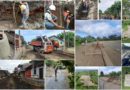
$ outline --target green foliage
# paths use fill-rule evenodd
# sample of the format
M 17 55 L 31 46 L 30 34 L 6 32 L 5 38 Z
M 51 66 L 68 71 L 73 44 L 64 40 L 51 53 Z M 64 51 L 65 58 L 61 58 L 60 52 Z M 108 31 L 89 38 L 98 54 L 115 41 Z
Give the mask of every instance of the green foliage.
M 128 0 L 122 0 L 122 2 L 123 6 L 122 4 L 123 11 L 122 9 L 123 15 L 123 19 L 126 15 L 129 19 L 130 17 L 130 13 L 129 9 L 130 5 L 130 1 Z
M 130 26 L 130 21 L 122 21 L 122 26 L 124 31 L 128 30 L 128 26 Z
M 74 88 L 74 61 L 70 60 L 61 60 L 63 61 L 59 61 L 65 66 L 67 67 L 65 68 L 67 68 L 69 73 L 71 73 L 70 77 L 69 75 L 68 77 L 70 88 Z
M 62 60 L 61 62 L 65 67 L 66 65 L 66 67 L 70 73 L 74 73 L 74 61 L 70 60 Z
M 128 74 L 130 74 L 130 67 L 122 67 L 122 88 L 126 89 L 130 89 L 130 87 L 125 87 L 124 84 L 125 75 Z
M 122 43 L 130 43 L 130 38 L 126 37 L 122 38 Z
M 65 38 L 66 42 L 65 43 L 67 47 L 74 47 L 74 33 L 72 32 L 64 32 L 66 33 L 61 33 L 57 35 L 60 39 L 64 40 L 64 36 L 65 34 Z
M 75 84 L 74 79 L 74 72 L 72 75 L 68 76 L 70 88 L 73 89 L 74 87 L 74 82 Z
M 44 61 L 46 62 L 46 64 L 48 67 L 53 66 L 57 63 L 53 62 L 55 61 L 49 60 Z
M 87 71 L 77 72 L 76 75 L 76 89 L 86 90 L 87 89 L 97 89 L 98 88 L 97 83 L 98 85 L 98 74 L 96 70 L 92 71 Z M 91 77 L 91 81 L 96 85 L 94 86 L 85 86 L 84 83 L 81 82 L 80 77 L 83 75 L 89 75 Z
M 93 71 L 91 72 L 90 73 L 91 81 L 96 84 L 98 84 L 98 75 L 97 71 Z
M 80 76 L 79 73 L 77 73 L 75 79 L 76 77 L 76 89 L 84 89 L 84 82 L 83 84 L 80 80 Z
M 121 14 L 120 15 L 121 11 L 121 1 L 117 1 L 103 13 L 99 13 L 102 14 L 107 15 L 111 15 L 118 19 L 119 19 Z
M 108 75 L 111 77 L 119 77 L 121 74 L 121 72 L 112 72 Z
M 99 41 L 103 41 L 116 40 L 120 40 L 121 38 L 121 36 L 113 35 L 108 36 L 110 37 L 102 37 L 104 38 L 97 37 L 97 38 L 90 36 L 84 37 L 76 36 L 76 46 L 82 45 L 81 44 L 86 42 L 87 40 L 87 43 L 94 42 L 98 40 Z

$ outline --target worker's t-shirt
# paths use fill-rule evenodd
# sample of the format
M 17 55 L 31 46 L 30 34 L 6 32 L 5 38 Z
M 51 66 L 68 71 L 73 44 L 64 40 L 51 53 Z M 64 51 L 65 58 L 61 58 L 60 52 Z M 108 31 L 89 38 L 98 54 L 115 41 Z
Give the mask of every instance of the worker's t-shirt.
M 45 20 L 48 20 L 46 21 L 50 20 L 49 21 L 52 20 L 53 20 L 51 14 L 48 12 L 46 12 L 45 15 Z
M 24 15 L 29 16 L 29 7 L 27 2 L 25 5 L 26 7 L 27 8 L 20 12 Z

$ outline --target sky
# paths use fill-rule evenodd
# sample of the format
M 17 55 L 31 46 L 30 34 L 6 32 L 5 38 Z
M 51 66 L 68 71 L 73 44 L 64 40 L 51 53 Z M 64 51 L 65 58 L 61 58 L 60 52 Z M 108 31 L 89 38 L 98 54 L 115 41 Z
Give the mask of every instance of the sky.
M 106 36 L 107 37 L 111 35 L 115 35 L 113 34 L 118 35 L 120 36 L 121 34 L 121 22 L 116 20 L 116 21 L 109 20 L 105 21 L 94 21 L 80 20 L 76 20 L 76 35 L 78 35 L 82 37 L 88 36 L 89 35 L 95 37 L 95 38 L 99 37 L 103 38 L 102 37 Z
M 0 69 L 4 70 L 8 70 L 11 74 L 14 70 L 14 68 L 18 66 L 20 64 L 27 63 L 31 60 L 0 60 Z
M 100 3 L 99 4 L 99 9 L 103 11 L 103 12 L 108 8 L 112 6 L 110 5 L 113 5 L 115 1 L 121 1 L 119 0 L 99 0 L 102 2 Z
M 99 74 L 102 70 L 104 73 L 104 74 L 108 74 L 113 71 L 116 72 L 121 71 L 121 67 L 115 67 L 117 66 L 113 67 L 115 66 L 109 66 L 107 67 L 99 67 Z
M 63 30 L 25 30 L 27 31 L 23 30 L 20 30 L 21 35 L 23 36 L 25 41 L 28 42 L 30 42 L 33 38 L 34 40 L 37 36 L 41 36 L 42 34 L 42 36 L 46 35 L 48 37 L 53 35 L 57 35 L 63 32 Z M 18 30 L 14 33 L 18 34 Z
M 98 67 L 86 67 L 80 66 L 82 67 L 75 67 L 76 72 L 83 71 L 87 71 L 94 70 L 98 70 Z
M 129 47 L 130 47 L 130 43 L 122 43 L 125 45 Z

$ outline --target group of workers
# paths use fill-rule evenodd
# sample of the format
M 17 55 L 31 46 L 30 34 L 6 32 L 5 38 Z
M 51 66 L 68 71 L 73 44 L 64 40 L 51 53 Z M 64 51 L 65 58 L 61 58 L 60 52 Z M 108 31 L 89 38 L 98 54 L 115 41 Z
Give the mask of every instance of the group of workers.
M 64 8 L 63 14 L 64 18 L 64 25 L 62 26 L 57 24 L 59 23 L 57 23 L 58 17 L 54 14 L 56 11 L 56 6 L 52 4 L 53 5 L 48 6 L 50 7 L 46 10 L 45 16 L 44 14 L 45 18 L 44 17 L 45 21 L 45 28 L 48 29 L 71 29 L 69 28 L 70 26 L 70 25 L 72 17 L 74 17 L 72 13 L 69 13 L 71 12 L 67 9 L 69 8 Z M 29 6 L 27 2 L 25 1 L 21 1 L 23 2 L 20 2 L 21 17 L 21 23 L 22 23 L 21 27 L 26 28 L 27 28 L 27 21 L 29 17 Z
M 67 7 L 64 8 L 63 14 L 64 20 L 63 18 L 64 22 L 63 20 L 64 24 L 64 26 L 58 25 L 56 21 L 57 21 L 58 18 L 57 17 L 54 13 L 56 12 L 56 6 L 52 4 L 53 5 L 50 5 L 45 14 L 45 27 L 48 29 L 70 29 L 70 24 L 74 17 L 72 13 L 71 13 Z

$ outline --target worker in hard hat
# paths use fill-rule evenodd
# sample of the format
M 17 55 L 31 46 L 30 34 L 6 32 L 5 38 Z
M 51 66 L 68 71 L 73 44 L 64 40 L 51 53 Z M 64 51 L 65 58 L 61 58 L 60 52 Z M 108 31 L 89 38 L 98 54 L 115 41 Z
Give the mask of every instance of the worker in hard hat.
M 46 11 L 45 16 L 45 27 L 48 29 L 56 29 L 57 28 L 61 29 L 64 28 L 56 23 L 57 19 L 57 16 L 54 15 L 54 13 L 56 10 L 56 9 L 55 5 L 50 5 L 48 10 Z
M 29 7 L 27 2 L 20 2 L 21 6 L 20 4 L 20 8 L 22 17 L 21 23 L 22 21 L 22 26 L 20 27 L 27 28 L 27 21 L 29 17 Z

